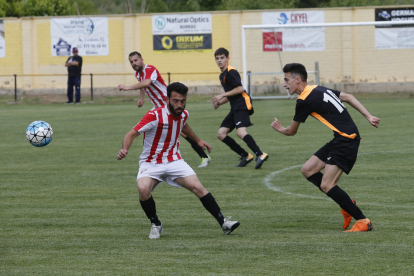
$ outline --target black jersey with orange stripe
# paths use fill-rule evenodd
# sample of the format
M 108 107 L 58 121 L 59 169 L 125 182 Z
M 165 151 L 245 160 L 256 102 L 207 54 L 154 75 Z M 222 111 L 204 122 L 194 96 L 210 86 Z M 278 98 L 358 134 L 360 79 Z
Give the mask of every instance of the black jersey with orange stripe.
M 239 72 L 232 66 L 228 66 L 226 70 L 220 74 L 220 81 L 223 88 L 225 92 L 228 92 L 236 88 L 236 87 L 243 86 Z M 227 97 L 229 101 L 232 110 L 249 110 L 250 115 L 254 113 L 251 97 L 245 91 L 240 94 L 235 95 Z
M 358 129 L 347 110 L 344 104 L 340 101 L 339 96 L 341 92 L 339 91 L 316 85 L 313 86 L 307 85 L 304 90 L 297 99 L 295 116 L 294 116 L 293 120 L 301 123 L 305 122 L 308 116 L 310 115 L 318 120 L 333 130 L 335 135 L 340 135 L 352 139 L 360 139 Z

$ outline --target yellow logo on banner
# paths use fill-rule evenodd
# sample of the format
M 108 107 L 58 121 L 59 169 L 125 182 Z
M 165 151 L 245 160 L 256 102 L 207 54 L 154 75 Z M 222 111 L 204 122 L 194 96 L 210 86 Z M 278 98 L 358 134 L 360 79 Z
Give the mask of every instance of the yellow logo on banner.
M 180 43 L 197 42 L 203 42 L 204 40 L 203 36 L 177 36 L 176 41 L 178 42 L 176 43 Z
M 162 42 L 162 46 L 166 49 L 168 50 L 172 48 L 173 46 L 173 42 L 171 38 L 167 36 L 164 36 L 161 41 Z

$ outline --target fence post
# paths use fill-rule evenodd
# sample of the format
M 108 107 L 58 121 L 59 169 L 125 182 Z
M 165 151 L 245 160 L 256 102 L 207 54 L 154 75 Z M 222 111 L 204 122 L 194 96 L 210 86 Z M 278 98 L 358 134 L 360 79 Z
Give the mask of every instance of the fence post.
M 252 96 L 252 92 L 251 81 L 251 74 L 250 76 L 251 71 L 247 71 L 247 73 L 248 79 L 247 77 L 248 85 L 248 93 L 250 97 Z
M 15 89 L 15 102 L 17 102 L 17 76 L 18 75 L 14 74 Z
M 168 86 L 170 83 L 170 72 L 166 73 L 168 74 Z
M 94 74 L 90 73 L 91 83 L 91 101 L 93 101 L 93 75 Z
M 316 85 L 319 85 L 319 66 L 318 62 L 315 62 L 315 81 Z

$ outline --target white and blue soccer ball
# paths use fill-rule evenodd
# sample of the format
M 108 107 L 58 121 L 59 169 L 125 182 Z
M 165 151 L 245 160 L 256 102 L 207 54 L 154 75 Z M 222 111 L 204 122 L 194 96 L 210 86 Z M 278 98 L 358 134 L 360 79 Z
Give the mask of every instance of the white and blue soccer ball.
M 28 127 L 26 131 L 26 136 L 29 142 L 34 146 L 39 147 L 43 147 L 49 144 L 52 140 L 53 136 L 53 132 L 52 128 L 47 122 L 43 121 L 33 121 Z

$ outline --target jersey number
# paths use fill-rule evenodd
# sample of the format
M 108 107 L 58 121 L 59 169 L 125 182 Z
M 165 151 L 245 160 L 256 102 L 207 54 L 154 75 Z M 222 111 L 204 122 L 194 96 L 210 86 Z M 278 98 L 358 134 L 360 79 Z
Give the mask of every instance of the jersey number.
M 340 113 L 342 113 L 345 108 L 345 107 L 340 100 L 331 90 L 327 90 L 327 92 L 324 92 L 324 96 L 323 101 L 332 103 L 336 108 L 339 112 Z

